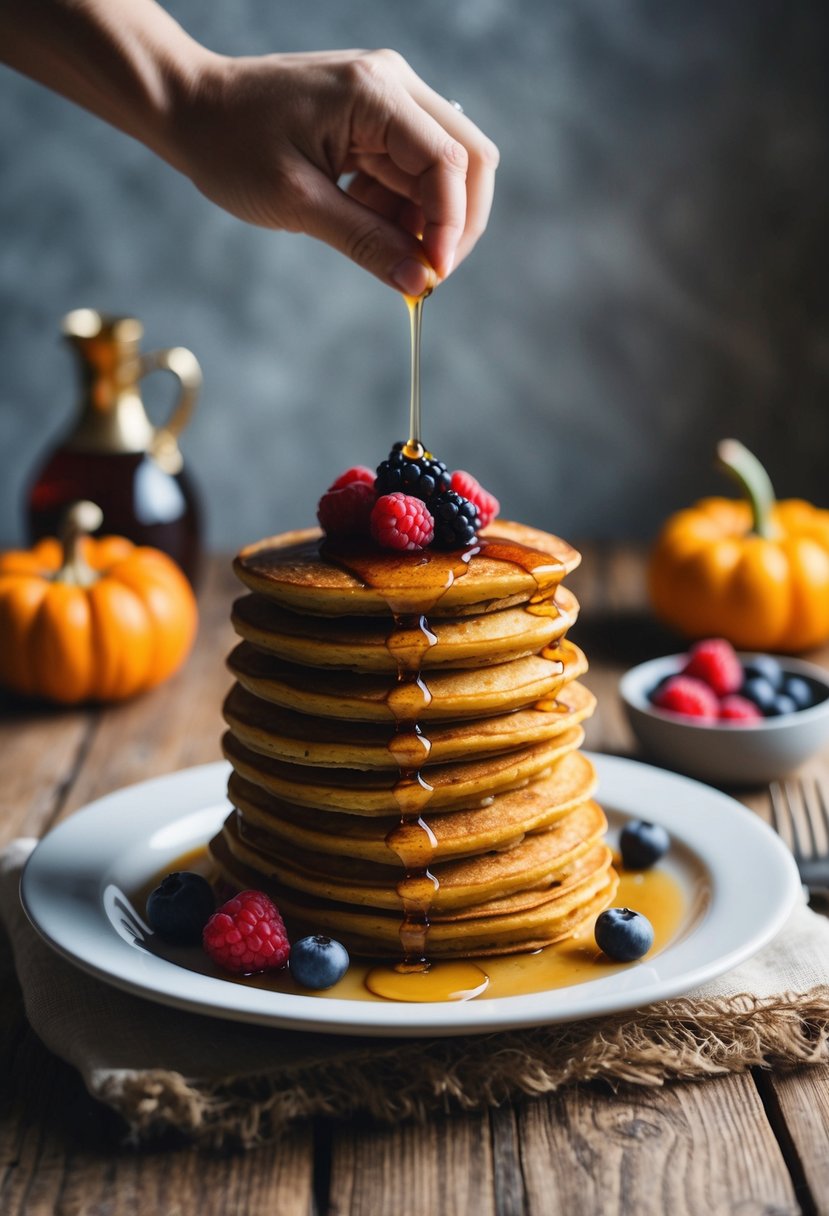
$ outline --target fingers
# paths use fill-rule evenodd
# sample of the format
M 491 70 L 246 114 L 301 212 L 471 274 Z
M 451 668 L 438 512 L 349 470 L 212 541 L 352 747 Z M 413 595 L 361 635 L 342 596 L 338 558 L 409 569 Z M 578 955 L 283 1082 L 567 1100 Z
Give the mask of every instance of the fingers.
M 364 173 L 357 173 L 347 189 L 347 193 L 353 198 L 388 219 L 401 225 L 410 233 L 419 238 L 424 226 L 424 219 L 422 210 L 418 204 L 388 188 L 379 181 Z
M 358 176 L 346 193 L 319 171 L 309 166 L 303 178 L 301 230 L 328 243 L 387 284 L 408 295 L 419 296 L 435 285 L 435 272 L 425 261 L 423 249 L 409 225 L 418 222 L 418 209 L 379 183 Z
M 408 84 L 409 91 L 416 102 L 434 117 L 448 133 L 465 147 L 468 157 L 468 168 L 466 184 L 466 209 L 464 229 L 456 250 L 456 265 L 466 257 L 486 228 L 492 206 L 496 172 L 500 157 L 497 147 L 473 122 L 412 72 L 412 77 Z
M 416 186 L 410 187 L 412 195 L 418 196 L 425 220 L 422 236 L 424 251 L 441 279 L 449 275 L 455 260 L 456 250 L 465 229 L 467 207 L 466 182 L 468 155 L 463 145 L 452 137 L 409 96 L 405 96 L 389 118 L 386 128 L 386 150 L 392 166 L 406 177 L 416 179 Z

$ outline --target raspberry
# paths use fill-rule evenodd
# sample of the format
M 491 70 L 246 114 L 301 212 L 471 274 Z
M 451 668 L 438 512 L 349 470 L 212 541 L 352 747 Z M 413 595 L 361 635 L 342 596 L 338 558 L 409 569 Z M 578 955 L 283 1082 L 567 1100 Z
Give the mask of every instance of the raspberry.
M 475 542 L 480 521 L 476 505 L 452 489 L 435 497 L 430 504 L 434 516 L 435 526 L 434 545 L 446 549 L 461 548 Z
M 250 974 L 283 967 L 288 961 L 290 947 L 282 918 L 276 906 L 266 894 L 246 889 L 220 907 L 209 919 L 203 931 L 203 945 L 206 952 L 215 963 L 229 971 L 241 974 Z
M 762 721 L 764 716 L 758 707 L 747 698 L 733 693 L 723 698 L 720 704 L 719 720 L 747 723 L 752 723 Z
M 370 525 L 372 538 L 382 547 L 401 550 L 421 550 L 432 542 L 434 534 L 434 521 L 427 507 L 419 498 L 400 493 L 384 495 L 378 499 L 371 513 Z
M 373 486 L 362 480 L 354 480 L 341 488 L 329 490 L 319 501 L 317 515 L 321 528 L 328 536 L 341 537 L 356 535 L 367 535 L 369 528 L 369 521 L 375 498 Z
M 659 708 L 678 714 L 695 717 L 705 720 L 715 720 L 719 715 L 719 704 L 716 695 L 708 685 L 700 680 L 682 673 L 669 678 L 651 697 L 652 703 Z
M 739 660 L 731 644 L 724 639 L 713 638 L 700 641 L 691 647 L 683 673 L 703 681 L 721 697 L 738 692 L 744 682 L 744 673 Z
M 387 460 L 378 465 L 375 486 L 378 497 L 399 492 L 416 497 L 428 503 L 434 495 L 450 489 L 451 479 L 445 464 L 426 453 L 421 458 L 413 459 L 403 455 L 403 442 L 398 442 L 394 446 Z
M 474 504 L 477 509 L 479 517 L 479 527 L 484 528 L 496 518 L 500 509 L 500 504 L 496 497 L 489 492 L 470 474 L 460 469 L 451 474 L 451 489 Z
M 365 466 L 353 466 L 340 475 L 329 487 L 329 491 L 337 490 L 355 482 L 360 482 L 368 484 L 373 488 L 375 481 L 375 475 L 374 471 Z

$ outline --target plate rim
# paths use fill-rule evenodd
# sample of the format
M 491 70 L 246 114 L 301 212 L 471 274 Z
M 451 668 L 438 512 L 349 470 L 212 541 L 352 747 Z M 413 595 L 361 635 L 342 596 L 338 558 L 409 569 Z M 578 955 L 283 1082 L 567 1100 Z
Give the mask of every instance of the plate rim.
M 20 876 L 20 898 L 26 915 L 41 938 L 72 965 L 122 991 L 181 1010 L 229 1020 L 318 1033 L 401 1037 L 454 1036 L 565 1022 L 619 1013 L 686 993 L 736 967 L 764 947 L 781 930 L 801 894 L 801 882 L 792 856 L 770 827 L 736 799 L 712 787 L 631 758 L 587 751 L 585 755 L 596 765 L 600 782 L 599 800 L 623 814 L 631 813 L 617 806 L 621 792 L 611 787 L 625 777 L 671 788 L 686 798 L 703 798 L 709 805 L 729 808 L 725 813 L 751 836 L 783 879 L 776 903 L 760 904 L 766 917 L 756 929 L 726 951 L 674 977 L 647 976 L 655 970 L 647 959 L 622 973 L 560 989 L 467 1002 L 401 1003 L 327 999 L 249 987 L 187 970 L 170 961 L 151 956 L 196 990 L 217 988 L 214 1000 L 181 992 L 181 984 L 160 988 L 123 972 L 116 973 L 82 954 L 71 932 L 55 932 L 47 910 L 45 918 L 37 884 L 40 869 L 48 869 L 52 854 L 93 820 L 139 794 L 175 796 L 179 785 L 195 794 L 204 786 L 211 796 L 168 820 L 171 824 L 221 803 L 222 814 L 231 810 L 224 791 L 230 767 L 224 760 L 181 770 L 124 786 L 92 801 L 56 826 L 35 846 Z M 108 863 L 102 861 L 97 872 L 102 880 L 124 851 L 112 841 Z M 721 867 L 685 841 L 679 838 L 716 878 Z M 114 934 L 99 899 L 93 927 Z M 717 906 L 716 880 L 709 908 L 690 936 L 706 925 Z M 641 982 L 619 992 L 619 976 L 640 976 Z M 680 949 L 685 938 L 664 948 L 652 963 Z M 144 958 L 124 943 L 125 959 Z M 58 926 L 63 930 L 72 921 L 61 919 Z M 150 841 L 149 827 L 141 839 Z

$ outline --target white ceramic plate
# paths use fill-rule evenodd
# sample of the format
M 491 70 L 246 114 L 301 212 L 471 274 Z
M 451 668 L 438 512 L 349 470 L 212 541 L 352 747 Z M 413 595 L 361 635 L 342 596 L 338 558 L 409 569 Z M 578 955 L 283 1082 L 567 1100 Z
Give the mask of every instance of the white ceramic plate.
M 688 912 L 678 934 L 660 953 L 620 972 L 581 984 L 525 995 L 447 1003 L 366 1002 L 279 993 L 190 971 L 148 951 L 140 942 L 140 920 L 124 892 L 135 891 L 188 850 L 203 845 L 227 815 L 225 763 L 199 767 L 123 789 L 94 802 L 57 827 L 37 846 L 24 871 L 20 889 L 24 907 L 34 926 L 52 947 L 84 970 L 116 986 L 160 1002 L 196 1012 L 288 1028 L 358 1035 L 454 1035 L 571 1020 L 627 1009 L 683 993 L 737 965 L 767 943 L 783 925 L 799 896 L 800 882 L 792 858 L 775 834 L 741 804 L 707 786 L 631 760 L 593 755 L 600 779 L 600 799 L 610 822 L 612 843 L 626 819 L 637 816 L 666 826 L 673 845 L 663 864 L 684 888 Z

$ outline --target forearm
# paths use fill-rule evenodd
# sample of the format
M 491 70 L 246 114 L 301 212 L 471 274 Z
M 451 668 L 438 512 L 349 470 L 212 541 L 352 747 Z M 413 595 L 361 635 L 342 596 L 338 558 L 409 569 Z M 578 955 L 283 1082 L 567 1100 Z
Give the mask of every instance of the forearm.
M 193 40 L 154 0 L 0 0 L 0 59 L 22 73 L 60 93 L 140 141 L 167 159 L 175 161 L 175 151 L 168 134 L 177 99 L 189 86 L 210 53 Z
M 398 290 L 417 296 L 467 255 L 487 224 L 498 157 L 497 149 L 469 119 L 424 83 L 397 52 L 356 50 L 232 57 L 215 54 L 194 41 L 154 0 L 0 0 L 0 60 L 70 99 L 140 141 L 188 177 L 204 195 L 239 218 L 269 228 L 303 232 L 328 242 Z M 339 185 L 344 174 L 352 175 L 347 189 Z

